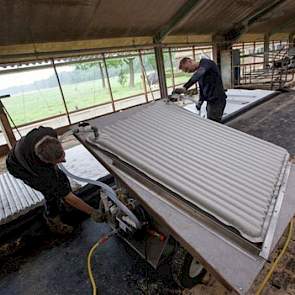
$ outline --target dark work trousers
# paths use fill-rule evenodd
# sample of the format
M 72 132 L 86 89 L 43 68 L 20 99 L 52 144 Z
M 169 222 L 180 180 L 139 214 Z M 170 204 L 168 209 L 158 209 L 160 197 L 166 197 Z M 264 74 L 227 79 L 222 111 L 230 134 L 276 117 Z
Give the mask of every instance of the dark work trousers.
M 206 106 L 207 114 L 207 118 L 214 121 L 218 122 L 222 122 L 221 121 L 224 111 L 226 104 L 226 99 L 222 98 L 223 99 L 217 99 L 212 102 L 207 101 L 207 108 Z

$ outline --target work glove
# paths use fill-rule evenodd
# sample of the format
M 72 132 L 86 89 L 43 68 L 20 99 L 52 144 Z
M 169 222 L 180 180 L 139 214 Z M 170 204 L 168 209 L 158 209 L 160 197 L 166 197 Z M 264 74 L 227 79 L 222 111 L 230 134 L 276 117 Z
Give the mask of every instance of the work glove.
M 102 223 L 102 222 L 106 221 L 106 214 L 101 212 L 100 210 L 94 210 L 91 214 L 91 218 L 94 222 L 98 223 Z
M 202 101 L 198 101 L 196 104 L 196 108 L 199 112 L 201 109 L 201 107 L 203 102 Z
M 177 88 L 175 88 L 175 90 L 171 93 L 174 94 L 179 94 L 186 93 L 187 90 L 185 89 L 187 88 L 181 87 Z
M 186 95 L 192 96 L 198 94 L 198 92 L 197 88 L 194 88 L 190 89 L 186 91 Z

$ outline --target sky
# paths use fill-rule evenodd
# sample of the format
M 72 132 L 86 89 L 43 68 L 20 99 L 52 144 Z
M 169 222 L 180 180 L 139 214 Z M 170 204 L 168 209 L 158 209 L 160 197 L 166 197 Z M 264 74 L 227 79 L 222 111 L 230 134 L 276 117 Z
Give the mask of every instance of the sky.
M 54 75 L 54 71 L 53 68 L 46 68 L 44 69 L 34 70 L 19 72 L 15 72 L 8 74 L 0 74 L 0 90 L 5 89 L 10 87 L 24 85 L 33 83 L 35 81 L 43 80 L 48 78 L 53 75 Z M 61 71 L 58 72 L 70 71 L 73 71 L 75 67 L 71 66 L 63 66 Z

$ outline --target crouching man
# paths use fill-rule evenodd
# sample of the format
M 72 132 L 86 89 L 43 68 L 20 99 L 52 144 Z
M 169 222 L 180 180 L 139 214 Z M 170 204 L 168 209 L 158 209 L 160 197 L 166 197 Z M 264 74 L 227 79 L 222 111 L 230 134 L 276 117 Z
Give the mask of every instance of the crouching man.
M 73 227 L 68 225 L 63 222 L 63 216 L 67 212 L 69 207 L 73 207 L 89 215 L 96 222 L 101 222 L 103 218 L 102 214 L 97 210 L 87 204 L 73 193 L 71 189 L 69 180 L 65 174 L 58 168 L 57 164 L 65 161 L 65 153 L 61 144 L 57 137 L 57 133 L 51 128 L 42 126 L 32 130 L 24 137 L 20 139 L 9 153 L 6 160 L 7 169 L 13 176 L 21 180 L 32 188 L 41 192 L 45 199 L 45 209 L 44 216 L 47 224 L 50 230 L 59 233 L 68 233 L 72 231 Z

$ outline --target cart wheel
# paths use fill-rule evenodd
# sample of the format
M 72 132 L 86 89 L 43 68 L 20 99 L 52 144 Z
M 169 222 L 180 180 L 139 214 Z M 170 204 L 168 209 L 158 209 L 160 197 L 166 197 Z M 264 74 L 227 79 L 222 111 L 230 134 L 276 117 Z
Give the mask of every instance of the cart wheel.
M 171 267 L 172 273 L 173 278 L 179 287 L 184 288 L 191 288 L 197 284 L 201 282 L 206 273 L 205 268 L 182 247 L 179 247 L 174 255 Z

